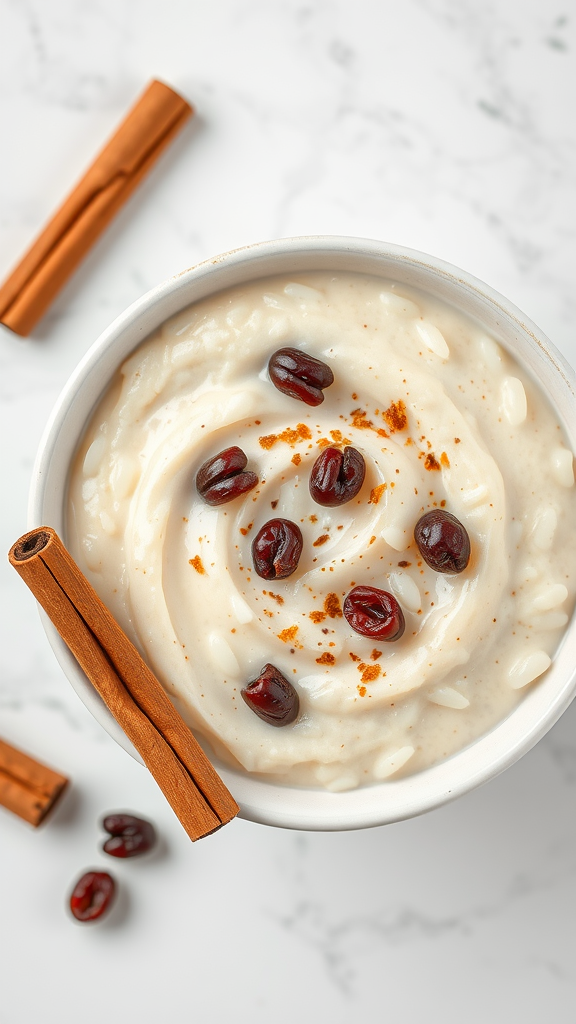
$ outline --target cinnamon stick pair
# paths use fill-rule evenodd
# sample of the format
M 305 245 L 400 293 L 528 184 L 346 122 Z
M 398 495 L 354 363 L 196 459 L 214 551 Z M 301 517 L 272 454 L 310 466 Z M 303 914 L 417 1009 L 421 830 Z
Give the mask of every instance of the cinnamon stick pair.
M 40 825 L 62 795 L 68 783 L 68 779 L 0 739 L 0 804 L 34 826 Z
M 173 706 L 156 678 L 81 572 L 53 529 L 43 526 L 22 536 L 9 552 L 10 562 L 31 589 L 93 685 L 140 754 L 190 837 L 194 841 L 216 830 L 236 816 L 239 808 L 194 737 Z
M 187 101 L 164 83 L 153 80 L 78 184 L 52 218 L 0 289 L 0 322 L 18 334 L 25 335 L 29 333 L 95 241 L 194 111 Z

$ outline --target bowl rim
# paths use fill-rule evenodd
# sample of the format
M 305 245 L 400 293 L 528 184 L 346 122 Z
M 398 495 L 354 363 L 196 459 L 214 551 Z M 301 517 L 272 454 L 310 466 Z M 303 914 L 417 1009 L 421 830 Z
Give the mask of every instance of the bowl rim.
M 324 235 L 312 235 L 261 242 L 235 249 L 188 268 L 151 289 L 117 317 L 88 350 L 67 381 L 53 409 L 41 439 L 32 475 L 28 512 L 29 529 L 50 524 L 63 536 L 65 521 L 64 503 L 69 465 L 96 403 L 124 358 L 162 322 L 195 301 L 247 281 L 289 272 L 291 262 L 294 274 L 310 269 L 338 269 L 375 274 L 394 281 L 390 268 L 425 279 L 430 285 L 416 284 L 424 290 L 439 290 L 444 301 L 473 305 L 478 318 L 523 365 L 555 405 L 574 451 L 576 444 L 576 373 L 537 327 L 515 305 L 482 281 L 441 259 L 404 247 L 369 239 Z M 296 829 L 329 831 L 355 829 L 386 824 L 421 814 L 456 798 L 491 780 L 525 754 L 555 723 L 576 694 L 576 619 L 573 615 L 546 679 L 530 691 L 508 716 L 487 733 L 443 761 L 416 774 L 341 793 L 274 784 L 256 776 L 234 771 L 212 758 L 241 807 L 240 816 L 259 823 Z M 39 612 L 52 649 L 72 686 L 99 723 L 132 756 L 142 761 L 83 673 L 45 613 Z M 84 419 L 72 445 L 70 422 Z M 58 481 L 61 489 L 60 511 L 57 503 Z M 358 269 L 371 264 L 371 270 Z

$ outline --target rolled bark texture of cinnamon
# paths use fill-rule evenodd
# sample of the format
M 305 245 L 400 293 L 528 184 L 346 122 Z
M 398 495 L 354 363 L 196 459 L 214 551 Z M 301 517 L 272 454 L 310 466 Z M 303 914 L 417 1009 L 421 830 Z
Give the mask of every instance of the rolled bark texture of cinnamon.
M 164 83 L 154 80 L 149 85 L 80 181 L 40 234 L 0 289 L 0 322 L 19 335 L 27 336 L 95 241 L 192 114 L 194 110 L 186 100 Z
M 83 670 L 143 759 L 190 837 L 194 841 L 215 831 L 237 815 L 239 808 L 190 730 L 169 700 L 161 685 L 80 570 L 52 528 L 43 526 L 24 535 L 11 548 L 8 558 L 44 609 Z
M 68 779 L 23 752 L 0 739 L 0 804 L 35 827 L 42 823 L 61 797 L 68 784 Z

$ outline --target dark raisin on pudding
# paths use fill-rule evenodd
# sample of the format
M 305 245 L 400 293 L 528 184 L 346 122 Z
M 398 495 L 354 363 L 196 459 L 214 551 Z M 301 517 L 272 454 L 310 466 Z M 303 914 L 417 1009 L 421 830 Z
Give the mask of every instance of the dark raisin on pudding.
M 99 872 L 91 871 L 84 874 L 75 885 L 70 898 L 70 910 L 74 917 L 80 921 L 85 922 L 97 920 L 107 912 L 114 898 L 116 887 L 114 879 L 107 872 Z
M 196 485 L 198 492 L 205 502 L 212 506 L 216 506 L 230 501 L 254 488 L 258 482 L 256 474 L 250 471 L 244 472 L 248 460 L 244 452 L 238 446 L 233 446 L 224 450 L 204 463 L 196 473 Z
M 420 553 L 427 564 L 436 571 L 443 573 L 460 573 L 467 567 L 470 556 L 470 540 L 465 528 L 453 514 L 439 509 L 432 509 L 423 515 L 415 526 L 414 537 Z
M 118 858 L 131 858 L 145 853 L 152 849 L 156 842 L 156 833 L 154 827 L 149 821 L 124 813 L 109 814 L 104 818 L 102 824 L 105 831 L 109 833 L 110 838 L 105 841 L 102 848 L 105 853 Z
M 404 616 L 401 608 L 392 594 L 374 587 L 366 586 L 356 586 L 346 597 L 343 607 L 343 613 L 350 626 L 358 633 L 371 639 L 391 642 L 400 639 L 404 632 L 405 626 Z
M 268 521 L 259 531 L 252 544 L 252 555 L 255 572 L 263 579 L 270 580 L 287 578 L 296 570 L 302 552 L 303 544 L 302 534 L 298 526 L 289 520 L 279 518 Z
M 268 366 L 270 379 L 276 388 L 283 393 L 312 406 L 317 406 L 324 401 L 323 390 L 332 384 L 335 376 L 329 366 L 319 360 L 296 348 L 285 347 L 276 351 L 270 359 Z
M 316 460 L 312 468 L 309 483 L 310 493 L 315 502 L 326 507 L 335 507 L 350 501 L 358 494 L 363 484 L 365 476 L 365 462 L 363 456 L 354 447 L 346 446 L 343 451 L 333 447 L 327 447 Z
M 249 683 L 241 692 L 244 701 L 256 715 L 269 724 L 275 726 L 284 726 L 290 724 L 298 717 L 299 709 L 299 697 L 295 688 L 274 665 L 268 663 L 264 667 L 257 678 Z

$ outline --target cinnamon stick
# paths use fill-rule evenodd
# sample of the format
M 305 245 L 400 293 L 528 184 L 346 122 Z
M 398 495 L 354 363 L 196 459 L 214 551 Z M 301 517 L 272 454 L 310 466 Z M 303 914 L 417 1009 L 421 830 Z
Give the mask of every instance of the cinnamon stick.
M 41 823 L 59 800 L 68 784 L 68 779 L 23 752 L 0 739 L 0 804 L 35 827 Z
M 25 335 L 29 333 L 95 241 L 192 114 L 193 109 L 186 100 L 162 82 L 154 80 L 149 85 L 77 185 L 54 215 L 0 289 L 0 322 L 18 334 Z
M 171 703 L 159 682 L 79 569 L 54 530 L 49 527 L 42 527 L 24 535 L 11 547 L 9 560 L 35 595 L 89 679 L 140 754 L 192 840 L 208 835 L 236 816 L 239 808 L 191 732 Z

